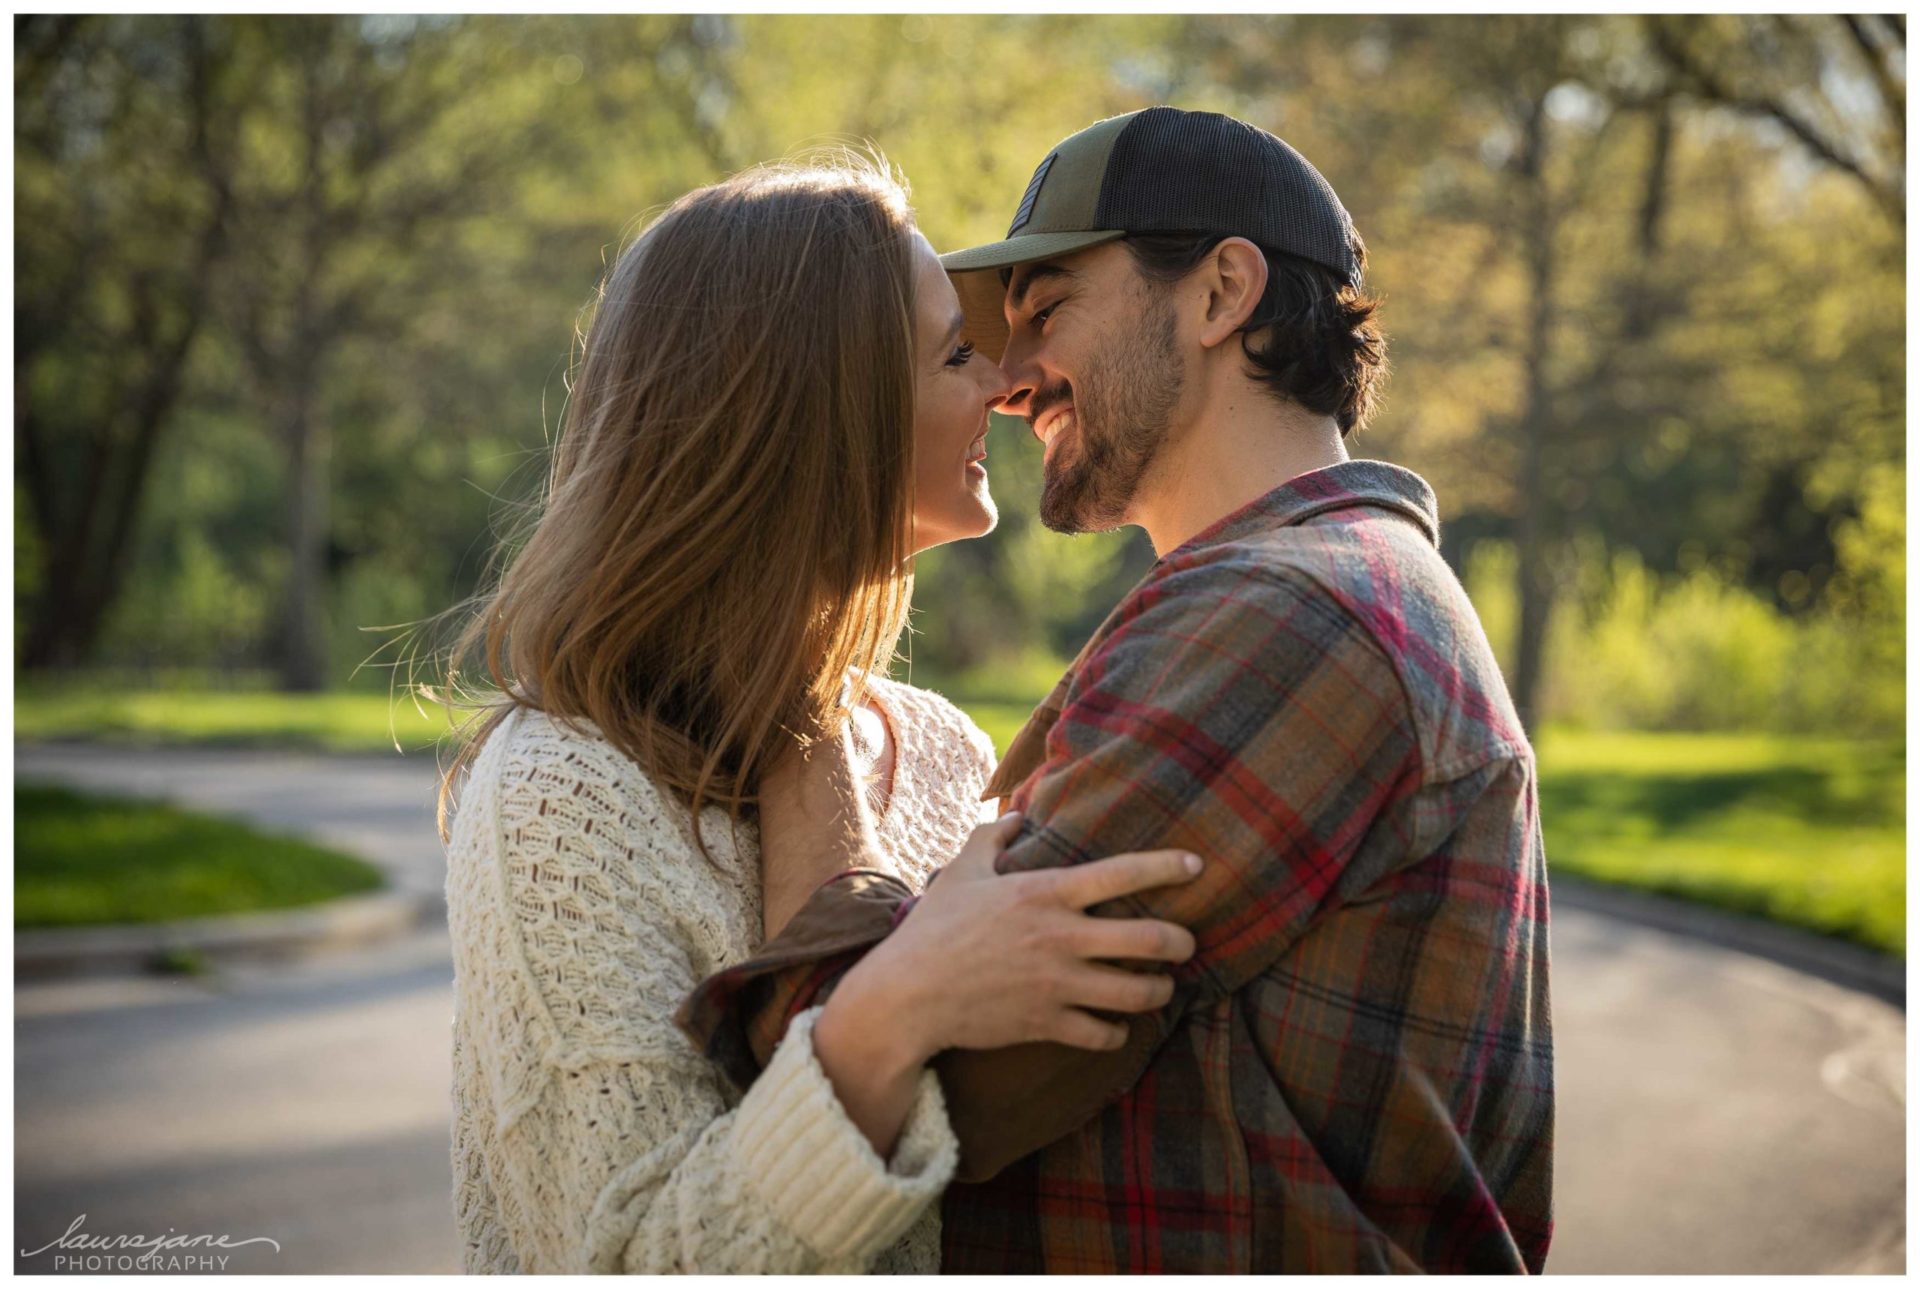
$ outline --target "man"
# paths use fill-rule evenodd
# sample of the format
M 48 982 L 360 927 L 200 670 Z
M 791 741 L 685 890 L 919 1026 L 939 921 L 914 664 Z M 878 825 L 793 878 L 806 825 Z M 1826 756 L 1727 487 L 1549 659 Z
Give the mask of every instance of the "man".
M 1119 901 L 1110 910 L 1188 925 L 1199 951 L 1174 969 L 1174 999 L 1105 1053 L 1048 1044 L 942 1055 L 937 1063 L 962 1151 L 961 1178 L 943 1202 L 946 1271 L 1541 1271 L 1551 1234 L 1552 1072 L 1547 983 L 1547 894 L 1531 753 L 1471 605 L 1438 554 L 1433 494 L 1417 476 L 1385 463 L 1347 460 L 1343 438 L 1370 413 L 1385 348 L 1361 286 L 1365 249 L 1329 184 L 1283 141 L 1229 117 L 1159 107 L 1098 123 L 1061 143 L 1036 169 L 1004 241 L 947 256 L 975 344 L 999 361 L 1015 386 L 1002 410 L 1025 416 L 1046 446 L 1042 519 L 1064 532 L 1142 525 L 1160 560 L 1104 623 L 1011 747 L 991 788 L 1025 817 L 1001 871 L 1074 864 L 1127 850 L 1185 847 L 1207 861 L 1195 882 Z M 855 956 L 913 911 L 906 888 L 871 870 L 830 881 L 759 958 L 706 981 L 681 1014 L 689 1032 L 741 1079 L 750 1078 L 791 1016 L 822 999 Z

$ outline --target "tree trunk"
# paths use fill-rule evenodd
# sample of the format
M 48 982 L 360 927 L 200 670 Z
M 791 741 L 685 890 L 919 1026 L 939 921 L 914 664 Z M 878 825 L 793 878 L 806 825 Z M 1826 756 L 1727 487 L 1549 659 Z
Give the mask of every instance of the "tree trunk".
M 328 171 L 323 142 L 328 112 L 327 91 L 318 61 L 323 55 L 318 42 L 301 48 L 301 119 L 304 148 L 302 183 L 294 201 L 299 218 L 299 272 L 291 299 L 288 325 L 274 344 L 265 328 L 256 328 L 258 361 L 271 407 L 276 408 L 288 454 L 287 494 L 289 563 L 280 627 L 280 683 L 284 690 L 310 692 L 324 689 L 327 680 L 326 577 L 325 555 L 329 516 L 329 439 L 317 405 L 323 349 L 333 341 L 318 321 L 319 288 L 331 242 L 326 194 Z
M 327 682 L 326 548 L 329 528 L 330 440 L 324 420 L 318 413 L 311 370 L 306 365 L 287 382 L 283 429 L 288 451 L 288 550 L 290 559 L 281 627 L 280 678 L 284 690 L 307 692 L 324 689 Z
M 45 555 L 46 580 L 20 661 L 23 670 L 75 668 L 89 660 L 119 591 L 157 445 L 165 429 L 178 396 L 178 376 L 185 364 L 189 333 L 159 379 L 150 386 L 132 415 L 130 442 L 110 430 L 103 445 L 91 456 L 80 513 L 71 528 L 49 521 L 49 513 L 36 503 L 38 527 L 54 548 Z
M 1518 576 L 1520 595 L 1516 670 L 1512 694 L 1524 729 L 1537 731 L 1540 714 L 1539 704 L 1545 665 L 1545 647 L 1553 594 L 1546 544 L 1538 530 L 1538 502 L 1529 502 L 1523 515 L 1518 538 Z
M 52 492 L 35 497 L 36 523 L 46 549 L 43 554 L 43 584 L 32 627 L 24 643 L 20 663 L 23 670 L 72 668 L 84 661 L 98 632 L 99 617 L 88 605 L 96 599 L 87 593 L 87 584 L 100 559 L 97 540 L 113 435 L 108 431 L 88 454 L 86 470 L 73 510 L 63 512 Z M 40 432 L 28 420 L 22 437 L 30 478 L 38 472 Z
M 1531 731 L 1538 727 L 1546 641 L 1554 588 L 1551 573 L 1551 537 L 1548 533 L 1545 458 L 1547 440 L 1552 431 L 1548 369 L 1555 312 L 1554 212 L 1550 202 L 1545 162 L 1547 124 L 1544 93 L 1532 105 L 1520 167 L 1526 211 L 1525 238 L 1531 305 L 1524 359 L 1526 396 L 1519 422 L 1521 445 L 1516 534 L 1519 615 L 1513 697 L 1524 727 Z
M 78 667 L 90 658 L 122 585 L 158 444 L 168 431 L 210 302 L 211 277 L 226 252 L 231 201 L 224 159 L 213 142 L 215 58 L 206 45 L 204 22 L 187 18 L 178 29 L 190 75 L 184 93 L 192 125 L 190 174 L 206 184 L 211 200 L 185 268 L 177 321 L 168 328 L 160 298 L 170 288 L 145 274 L 125 275 L 133 292 L 133 328 L 122 340 L 121 380 L 107 404 L 116 410 L 91 445 L 75 507 L 64 507 L 48 450 L 49 436 L 58 431 L 38 418 L 27 391 L 31 369 L 41 349 L 55 347 L 36 332 L 44 321 L 27 318 L 16 299 L 16 324 L 27 321 L 16 347 L 16 440 L 36 526 L 43 545 L 43 585 L 19 662 L 23 670 Z M 53 49 L 72 37 L 72 22 L 55 32 Z M 77 272 L 70 291 L 78 295 L 84 288 Z

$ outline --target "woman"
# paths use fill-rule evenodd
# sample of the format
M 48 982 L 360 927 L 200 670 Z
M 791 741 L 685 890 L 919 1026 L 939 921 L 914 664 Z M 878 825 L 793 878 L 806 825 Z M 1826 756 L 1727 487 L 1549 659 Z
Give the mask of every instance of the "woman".
M 477 654 L 499 696 L 442 788 L 461 783 L 448 841 L 448 907 L 456 960 L 454 1194 L 468 1271 L 936 1271 L 938 1198 L 957 1154 L 929 1058 L 943 1048 L 1049 1040 L 1106 1046 L 1118 1029 L 1080 1010 L 1141 1011 L 1164 1003 L 1171 985 L 1093 959 L 1185 959 L 1193 942 L 1179 927 L 1085 916 L 1089 902 L 1190 877 L 1190 859 L 1170 852 L 1113 858 L 1069 873 L 995 877 L 991 863 L 1011 824 L 976 827 L 992 754 L 987 738 L 944 699 L 880 677 L 906 615 L 913 552 L 989 531 L 995 518 L 983 467 L 987 413 L 1005 382 L 958 334 L 959 304 L 894 181 L 873 164 L 761 169 L 682 198 L 622 254 L 599 293 L 537 526 L 455 646 L 454 663 Z M 744 958 L 831 873 L 760 840 L 752 808 L 788 789 L 800 746 L 815 736 L 840 740 L 872 796 L 874 863 L 891 854 L 914 883 L 953 860 L 894 935 L 884 969 L 851 971 L 827 1003 L 796 1020 L 762 1077 L 740 1097 L 673 1027 L 674 1010 L 702 977 Z

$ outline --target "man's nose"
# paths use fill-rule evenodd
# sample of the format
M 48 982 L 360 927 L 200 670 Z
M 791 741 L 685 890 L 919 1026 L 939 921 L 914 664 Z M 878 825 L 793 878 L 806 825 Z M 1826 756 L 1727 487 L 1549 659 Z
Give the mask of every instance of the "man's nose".
M 989 361 L 985 363 L 980 374 L 985 386 L 986 402 L 989 412 L 1006 412 L 1005 403 L 1015 387 L 998 365 Z
M 989 411 L 1011 416 L 1022 416 L 1026 414 L 1026 406 L 1034 388 L 1030 385 L 1007 382 L 1004 387 L 1004 392 L 989 401 Z

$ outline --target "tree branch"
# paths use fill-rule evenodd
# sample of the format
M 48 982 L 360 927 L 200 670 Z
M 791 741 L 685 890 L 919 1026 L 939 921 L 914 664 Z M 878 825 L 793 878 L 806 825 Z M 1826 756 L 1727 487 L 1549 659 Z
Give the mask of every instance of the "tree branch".
M 1855 15 L 1840 15 L 1869 68 L 1881 93 L 1883 104 L 1892 120 L 1901 140 L 1905 140 L 1905 97 L 1903 85 L 1894 78 L 1884 52 L 1876 41 L 1869 35 L 1862 19 Z
M 1905 223 L 1905 199 L 1903 190 L 1874 176 L 1861 161 L 1847 154 L 1838 144 L 1823 137 L 1816 128 L 1785 103 L 1771 97 L 1739 91 L 1721 79 L 1686 47 L 1668 24 L 1655 17 L 1649 23 L 1652 41 L 1663 58 L 1690 83 L 1689 87 L 1697 96 L 1747 114 L 1774 120 L 1823 161 L 1855 178 L 1890 215 Z

